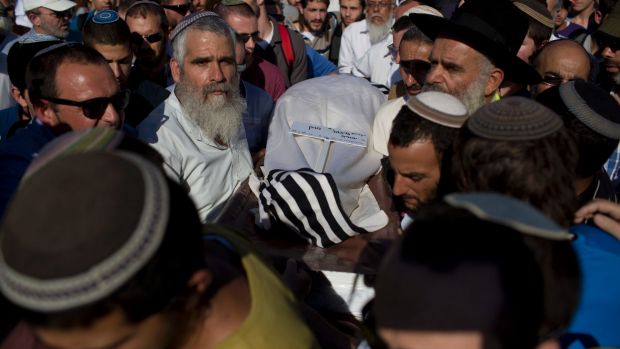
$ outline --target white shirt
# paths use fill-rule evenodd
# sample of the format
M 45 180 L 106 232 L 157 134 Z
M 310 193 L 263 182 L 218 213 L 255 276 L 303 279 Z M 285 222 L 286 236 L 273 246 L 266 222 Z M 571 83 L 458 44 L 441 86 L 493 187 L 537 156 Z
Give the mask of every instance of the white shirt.
M 376 114 L 373 125 L 373 143 L 375 151 L 388 157 L 388 143 L 393 121 L 401 109 L 405 104 L 405 100 L 404 97 L 398 97 L 398 98 L 387 101 L 380 107 Z
M 394 62 L 389 52 L 388 46 L 392 44 L 392 35 L 389 35 L 379 42 L 371 46 L 369 50 L 363 55 L 361 59 L 356 62 L 351 74 L 369 79 L 371 83 L 385 86 L 388 89 L 395 83 L 401 80 L 399 70 L 399 65 Z
M 370 49 L 371 44 L 366 19 L 350 24 L 344 31 L 341 39 L 341 43 L 339 55 L 339 72 L 342 73 L 351 74 L 356 62 L 362 58 L 366 52 Z
M 238 188 L 243 181 L 249 177 L 253 168 L 243 126 L 238 134 L 228 147 L 220 145 L 205 137 L 195 124 L 185 113 L 176 95 L 173 93 L 161 104 L 138 126 L 139 138 L 145 141 L 159 151 L 163 157 L 167 174 L 189 189 L 189 193 L 196 205 L 202 221 L 211 222 L 215 221 L 226 202 Z

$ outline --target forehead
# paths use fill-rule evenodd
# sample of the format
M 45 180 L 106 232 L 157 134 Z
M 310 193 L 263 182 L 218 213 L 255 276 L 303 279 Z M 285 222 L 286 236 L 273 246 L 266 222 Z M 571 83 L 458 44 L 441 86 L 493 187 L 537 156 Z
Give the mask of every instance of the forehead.
M 399 54 L 402 60 L 411 60 L 415 59 L 427 61 L 429 60 L 431 52 L 433 48 L 432 44 L 420 41 L 414 40 L 416 41 L 401 41 L 399 47 Z
M 435 59 L 441 60 L 445 59 L 450 61 L 466 63 L 476 63 L 480 53 L 470 46 L 462 42 L 446 37 L 440 37 L 435 40 L 432 52 L 432 57 Z
M 168 0 L 167 3 L 162 2 L 163 5 L 179 5 L 186 4 L 189 2 L 186 0 Z
M 543 51 L 537 63 L 536 67 L 537 71 L 541 74 L 552 72 L 560 75 L 565 78 L 570 78 L 577 77 L 583 79 L 588 79 L 590 59 L 584 55 L 580 48 L 566 45 L 558 45 L 556 46 L 548 47 L 547 52 Z
M 327 7 L 328 7 L 326 3 L 319 1 L 308 1 L 306 8 L 311 9 L 327 9 Z
M 116 45 L 98 44 L 94 45 L 94 49 L 98 51 L 105 59 L 109 61 L 120 60 L 126 58 L 131 54 L 130 48 L 128 43 L 124 45 L 120 44 Z
M 244 16 L 234 13 L 229 15 L 226 19 L 226 21 L 229 25 L 229 26 L 239 33 L 243 30 L 239 28 L 257 28 L 258 24 L 258 21 L 256 17 L 250 17 Z
M 340 2 L 340 6 L 343 7 L 361 7 L 361 1 L 359 0 L 341 0 Z
M 196 29 L 189 29 L 186 35 L 186 43 L 187 51 L 185 60 L 199 57 L 234 57 L 232 43 L 229 38 L 223 35 Z
M 437 154 L 434 145 L 430 139 L 421 139 L 413 142 L 405 147 L 398 147 L 388 144 L 389 159 L 392 166 L 395 171 L 401 173 L 426 173 L 440 170 Z
M 128 17 L 127 18 L 126 22 L 132 32 L 137 32 L 144 35 L 157 32 L 160 30 L 161 20 L 160 16 L 149 13 L 147 13 L 146 16 L 140 16 L 140 15 Z
M 118 85 L 112 71 L 107 64 L 103 65 L 95 64 L 85 64 L 81 62 L 62 62 L 58 68 L 56 74 L 56 86 L 59 99 L 60 98 L 80 100 L 104 96 L 109 96 L 115 93 L 118 89 Z

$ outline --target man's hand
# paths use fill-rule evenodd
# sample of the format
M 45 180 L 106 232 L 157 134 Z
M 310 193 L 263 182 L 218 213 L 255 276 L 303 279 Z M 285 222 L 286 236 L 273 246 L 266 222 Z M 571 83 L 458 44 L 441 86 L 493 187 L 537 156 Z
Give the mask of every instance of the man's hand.
M 585 205 L 578 210 L 575 215 L 574 223 L 578 224 L 583 222 L 588 219 L 592 219 L 596 226 L 620 239 L 620 205 L 606 200 L 597 199 Z

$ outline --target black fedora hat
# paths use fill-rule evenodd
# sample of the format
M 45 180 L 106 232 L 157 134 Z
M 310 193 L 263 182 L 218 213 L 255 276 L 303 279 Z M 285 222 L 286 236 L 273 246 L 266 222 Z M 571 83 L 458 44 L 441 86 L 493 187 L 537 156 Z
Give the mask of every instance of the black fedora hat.
M 541 78 L 534 68 L 516 56 L 518 51 L 528 31 L 529 25 L 529 20 L 527 16 L 508 0 L 467 0 L 453 15 L 449 20 L 433 16 L 420 14 L 411 14 L 410 18 L 427 36 L 434 40 L 439 36 L 447 37 L 465 43 L 488 57 L 493 63 L 505 72 L 505 80 L 525 84 L 535 84 L 540 82 Z

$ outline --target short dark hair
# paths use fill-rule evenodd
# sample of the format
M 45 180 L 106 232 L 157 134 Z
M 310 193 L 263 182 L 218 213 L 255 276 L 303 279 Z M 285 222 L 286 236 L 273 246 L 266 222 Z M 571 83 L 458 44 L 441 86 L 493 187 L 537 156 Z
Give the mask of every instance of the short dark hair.
M 566 128 L 571 131 L 575 138 L 578 152 L 578 159 L 576 167 L 576 172 L 577 178 L 587 178 L 592 176 L 601 169 L 607 160 L 618 146 L 619 140 L 610 138 L 600 134 L 587 126 L 568 110 L 567 106 L 563 103 L 559 91 L 559 87 L 553 87 L 537 95 L 537 101 L 548 107 L 562 117 Z
M 172 312 L 185 312 L 188 280 L 195 271 L 206 268 L 202 247 L 201 230 L 202 226 L 193 203 L 181 186 L 167 178 L 170 197 L 170 215 L 164 237 L 158 249 L 150 260 L 127 282 L 119 289 L 104 299 L 92 304 L 56 313 L 43 313 L 21 310 L 22 319 L 31 324 L 38 326 L 62 329 L 88 325 L 117 308 L 121 309 L 129 322 L 134 323 L 140 322 L 150 316 L 163 311 Z
M 563 227 L 568 227 L 572 222 L 577 203 L 574 174 L 577 161 L 577 150 L 574 138 L 564 127 L 548 136 L 539 139 L 524 141 L 503 141 L 487 139 L 474 135 L 465 125 L 454 143 L 453 174 L 459 191 L 491 191 L 506 194 L 530 203 Z
M 402 38 L 401 39 L 401 43 L 404 42 L 414 42 L 416 41 L 430 44 L 432 45 L 433 44 L 433 40 L 432 40 L 421 31 L 417 26 L 413 25 L 404 33 Z
M 160 27 L 165 33 L 168 29 L 168 21 L 163 8 L 159 4 L 155 3 L 142 3 L 134 6 L 132 4 L 140 0 L 135 0 L 128 3 L 127 7 L 127 11 L 125 16 L 125 20 L 130 17 L 136 17 L 147 18 L 147 16 L 154 16 L 160 18 Z
M 329 8 L 330 0 L 300 0 L 300 6 L 301 4 L 302 8 L 306 8 L 309 2 L 313 1 L 314 2 L 318 2 L 326 4 Z
M 34 57 L 29 64 L 26 73 L 26 83 L 30 99 L 32 104 L 38 104 L 43 97 L 58 97 L 56 82 L 56 73 L 61 64 L 68 63 L 74 63 L 100 65 L 108 67 L 108 63 L 100 53 L 92 48 L 85 46 L 81 44 L 71 43 L 52 49 L 49 51 Z
M 541 49 L 545 43 L 549 41 L 553 31 L 553 29 L 544 25 L 538 21 L 528 16 L 529 22 L 529 27 L 527 35 L 534 41 L 535 46 L 537 50 Z
M 415 113 L 405 105 L 401 109 L 392 123 L 392 128 L 389 139 L 389 144 L 396 147 L 406 147 L 416 141 L 427 139 L 431 141 L 436 152 L 439 161 L 443 154 L 452 147 L 453 142 L 457 137 L 459 129 L 443 126 L 428 120 Z
M 217 3 L 214 7 L 213 11 L 225 20 L 231 15 L 236 15 L 247 18 L 257 18 L 257 15 L 248 4 L 244 3 L 229 6 L 221 3 Z
M 82 31 L 84 44 L 93 48 L 96 45 L 122 45 L 129 46 L 131 35 L 129 27 L 124 20 L 119 19 L 111 23 L 100 24 L 96 23 L 89 19 L 85 24 Z

